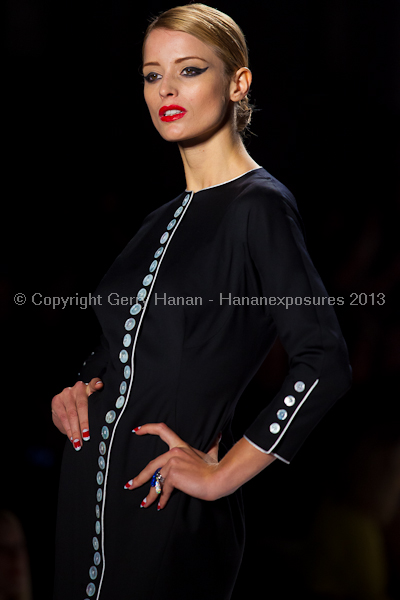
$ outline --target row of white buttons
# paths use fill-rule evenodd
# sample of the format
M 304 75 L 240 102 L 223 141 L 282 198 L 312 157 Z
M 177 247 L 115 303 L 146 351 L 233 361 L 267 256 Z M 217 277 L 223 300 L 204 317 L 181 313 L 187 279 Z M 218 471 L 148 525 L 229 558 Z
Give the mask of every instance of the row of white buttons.
M 103 491 L 101 487 L 104 482 L 104 478 L 103 471 L 106 466 L 106 461 L 104 457 L 107 451 L 107 445 L 103 440 L 99 445 L 99 453 L 98 464 L 101 470 L 97 472 L 96 479 L 97 485 L 99 486 L 96 494 L 97 503 L 95 509 L 96 518 L 95 527 L 95 531 L 97 536 L 101 534 L 100 512 L 100 504 L 103 498 Z M 98 551 L 100 546 L 98 537 L 94 536 L 92 541 L 95 552 L 93 559 L 94 565 L 89 568 L 89 576 L 92 581 L 96 580 L 98 573 L 98 567 L 101 561 L 101 556 Z M 181 206 L 174 213 L 175 218 L 171 220 L 167 226 L 167 231 L 160 237 L 160 243 L 163 244 L 169 239 L 169 232 L 176 225 L 177 219 L 180 215 L 190 199 L 190 194 L 186 194 Z M 158 259 L 164 251 L 164 246 L 162 246 L 154 253 L 154 259 L 150 265 L 149 270 L 150 272 L 142 281 L 143 286 L 148 287 L 153 280 L 153 274 L 156 270 L 158 265 Z M 130 314 L 134 316 L 138 315 L 142 309 L 142 305 L 138 302 L 144 302 L 148 291 L 142 287 L 137 294 L 137 302 L 130 309 Z M 117 409 L 121 409 L 125 402 L 125 394 L 127 390 L 127 381 L 122 381 L 119 390 L 121 394 L 116 401 L 115 405 Z M 109 410 L 105 416 L 105 420 L 108 425 L 113 424 L 117 416 L 115 410 Z M 119 352 L 119 359 L 121 363 L 126 364 L 129 359 L 129 352 L 124 349 Z M 94 596 L 96 589 L 95 583 L 91 582 L 86 586 L 86 593 L 90 598 Z M 128 318 L 124 326 L 126 331 L 132 331 L 136 324 L 135 318 Z M 128 349 L 132 341 L 132 336 L 128 333 L 123 336 L 123 347 Z M 108 426 L 104 425 L 101 431 L 101 435 L 104 441 L 108 439 L 110 435 L 110 430 Z M 131 373 L 131 368 L 127 365 L 124 366 L 124 376 L 126 380 L 129 380 Z
M 284 398 L 284 403 L 287 407 L 291 407 L 295 405 L 296 401 L 295 396 L 289 395 Z M 288 412 L 284 409 L 277 410 L 277 416 L 278 420 L 282 421 L 286 420 L 288 416 Z M 270 425 L 270 432 L 273 434 L 278 434 L 282 427 L 276 421 Z M 305 388 L 305 383 L 301 381 L 297 381 L 294 385 L 295 391 L 299 393 L 303 392 Z

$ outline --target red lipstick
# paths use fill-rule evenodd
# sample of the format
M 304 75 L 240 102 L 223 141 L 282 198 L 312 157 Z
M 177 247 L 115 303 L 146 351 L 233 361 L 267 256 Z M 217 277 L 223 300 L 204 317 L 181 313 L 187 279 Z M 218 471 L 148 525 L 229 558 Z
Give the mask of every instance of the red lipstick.
M 181 118 L 185 115 L 187 111 L 182 107 L 178 105 L 170 105 L 168 106 L 164 106 L 159 110 L 159 114 L 160 118 L 163 122 L 169 122 L 174 121 Z M 170 111 L 173 111 L 171 115 Z M 170 114 L 165 114 L 168 112 Z

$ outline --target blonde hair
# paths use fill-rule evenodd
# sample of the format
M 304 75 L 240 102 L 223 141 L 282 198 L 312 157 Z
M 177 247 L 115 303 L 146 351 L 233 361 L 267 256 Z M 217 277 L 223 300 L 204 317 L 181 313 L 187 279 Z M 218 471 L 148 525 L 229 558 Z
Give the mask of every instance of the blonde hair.
M 216 54 L 224 63 L 226 75 L 230 80 L 238 69 L 249 66 L 248 50 L 243 32 L 233 19 L 226 14 L 218 10 L 200 3 L 194 3 L 169 9 L 153 19 L 146 30 L 143 42 L 143 53 L 146 40 L 154 29 L 161 28 L 188 33 L 199 39 L 206 44 L 212 47 Z M 236 120 L 236 130 L 243 136 L 250 123 L 253 109 L 249 101 L 249 94 L 235 104 Z

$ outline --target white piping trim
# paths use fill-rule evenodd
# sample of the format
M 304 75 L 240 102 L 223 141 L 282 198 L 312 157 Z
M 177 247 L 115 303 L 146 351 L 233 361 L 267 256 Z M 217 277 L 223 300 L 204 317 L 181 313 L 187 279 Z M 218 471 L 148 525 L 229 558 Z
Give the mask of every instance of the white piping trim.
M 262 448 L 260 447 L 251 440 L 245 435 L 243 435 L 244 439 L 245 439 L 255 448 L 261 452 L 265 454 L 270 454 L 270 452 L 268 452 Z
M 290 424 L 293 420 L 295 416 L 318 383 L 320 379 L 317 379 L 305 395 L 294 412 L 286 425 L 287 426 L 283 429 L 281 434 L 276 441 L 271 447 L 268 451 L 268 453 L 272 453 L 272 451 L 280 441 L 283 435 L 284 435 Z
M 191 195 L 181 215 L 181 217 L 177 225 L 170 234 L 168 241 L 164 246 L 164 250 L 161 255 L 156 273 L 149 288 L 147 298 L 141 313 L 141 317 L 136 330 L 136 333 L 132 347 L 131 368 L 131 372 L 129 386 L 127 391 L 125 403 L 119 415 L 114 427 L 110 440 L 107 457 L 108 457 L 106 467 L 104 479 L 103 498 L 101 514 L 101 542 L 102 564 L 102 571 L 96 596 L 96 600 L 99 600 L 105 572 L 105 546 L 104 541 L 105 537 L 104 530 L 104 518 L 107 484 L 110 460 L 112 447 L 116 430 L 120 420 L 128 404 L 134 376 L 134 363 L 135 351 L 139 332 L 157 276 L 160 270 L 161 264 L 167 251 L 168 247 L 186 212 L 193 198 L 193 192 L 186 192 Z
M 234 181 L 253 171 L 263 168 L 262 166 L 258 166 L 254 168 L 247 171 L 236 177 L 226 181 L 210 186 L 203 188 L 195 192 L 196 194 L 202 191 L 210 189 L 221 186 Z M 187 190 L 185 191 L 188 193 L 194 193 Z
M 283 458 L 279 455 L 275 453 L 271 453 L 274 457 L 278 459 L 284 463 L 288 465 L 290 465 L 290 462 Z
M 268 452 L 253 442 L 245 435 L 243 437 L 254 447 L 261 452 L 267 455 L 271 455 L 280 460 L 286 464 L 290 464 L 290 462 L 285 459 L 282 458 L 282 457 L 275 453 Z

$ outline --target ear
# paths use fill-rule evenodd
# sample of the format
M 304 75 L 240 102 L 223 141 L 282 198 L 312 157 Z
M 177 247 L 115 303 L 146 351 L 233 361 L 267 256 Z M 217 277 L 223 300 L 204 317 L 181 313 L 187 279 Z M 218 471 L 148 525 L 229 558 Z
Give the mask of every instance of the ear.
M 249 92 L 250 87 L 252 80 L 252 74 L 250 70 L 246 67 L 242 67 L 236 72 L 231 81 L 230 88 L 230 98 L 233 102 L 237 102 L 243 99 Z

